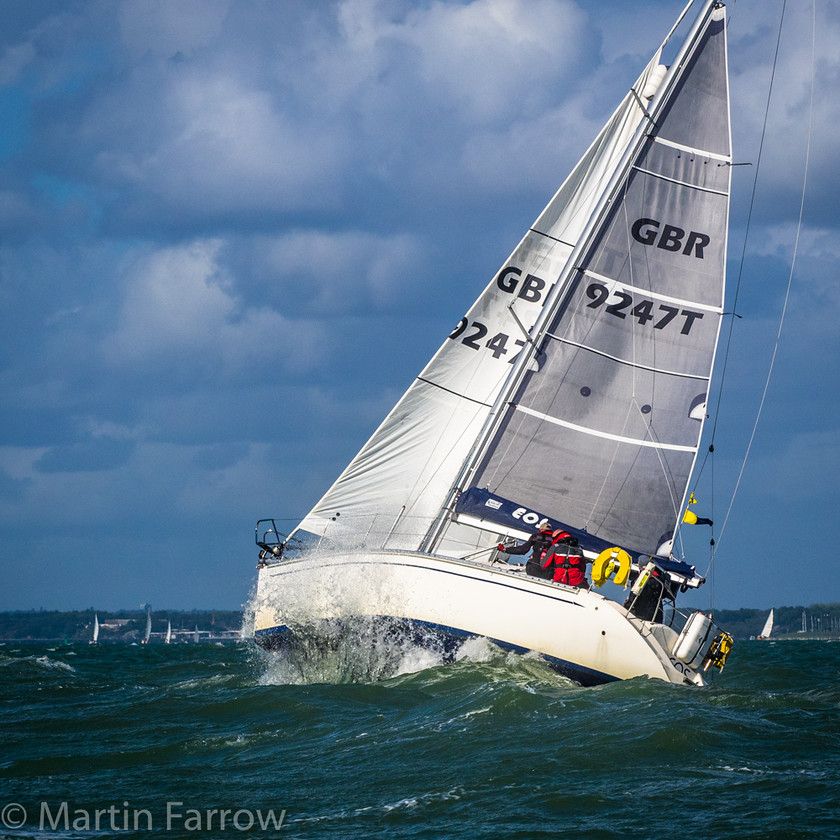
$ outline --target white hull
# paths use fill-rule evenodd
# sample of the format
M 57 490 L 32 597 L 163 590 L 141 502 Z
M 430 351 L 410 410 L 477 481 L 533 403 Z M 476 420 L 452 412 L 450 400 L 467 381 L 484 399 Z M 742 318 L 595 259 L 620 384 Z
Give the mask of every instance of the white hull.
M 268 566 L 260 569 L 255 614 L 255 637 L 268 648 L 294 633 L 296 628 L 308 628 L 320 622 L 367 618 L 397 619 L 440 630 L 452 637 L 485 637 L 511 650 L 540 652 L 557 669 L 585 686 L 646 675 L 674 683 L 704 684 L 703 676 L 669 654 L 678 636 L 672 629 L 640 620 L 598 592 L 582 590 L 533 578 L 512 567 L 469 562 L 410 552 L 386 551 L 376 552 L 313 555 Z

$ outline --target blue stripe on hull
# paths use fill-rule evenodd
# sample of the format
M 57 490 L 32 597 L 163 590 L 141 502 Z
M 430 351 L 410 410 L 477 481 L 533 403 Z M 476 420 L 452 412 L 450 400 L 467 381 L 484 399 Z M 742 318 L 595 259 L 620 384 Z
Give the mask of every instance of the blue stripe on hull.
M 396 619 L 379 615 L 376 619 L 391 624 L 396 621 L 403 627 L 410 627 L 419 632 L 412 638 L 414 642 L 432 648 L 448 657 L 452 660 L 461 640 L 479 637 L 475 634 L 458 628 L 412 619 Z M 620 678 L 546 654 L 539 653 L 553 669 L 584 687 L 600 685 L 618 680 Z M 255 631 L 255 642 L 267 650 L 294 648 L 297 641 L 293 630 L 285 625 Z M 528 652 L 527 648 L 495 638 L 488 637 L 490 641 L 505 650 L 521 654 Z

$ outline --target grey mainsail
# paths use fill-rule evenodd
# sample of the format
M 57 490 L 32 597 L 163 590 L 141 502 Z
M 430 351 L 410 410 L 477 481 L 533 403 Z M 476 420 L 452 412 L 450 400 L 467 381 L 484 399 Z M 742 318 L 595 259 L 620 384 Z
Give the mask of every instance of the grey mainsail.
M 560 280 L 555 309 L 535 335 L 537 370 L 528 370 L 507 398 L 495 431 L 485 447 L 469 483 L 538 510 L 602 538 L 649 554 L 668 553 L 700 439 L 723 304 L 731 158 L 724 9 L 711 7 L 680 65 L 673 68 L 653 109 L 649 125 L 616 188 L 614 198 L 580 257 Z

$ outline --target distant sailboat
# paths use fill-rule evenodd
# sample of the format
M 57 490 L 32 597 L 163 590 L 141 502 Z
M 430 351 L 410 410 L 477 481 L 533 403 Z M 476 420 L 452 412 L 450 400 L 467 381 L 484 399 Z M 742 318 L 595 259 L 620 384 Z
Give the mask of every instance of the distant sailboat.
M 768 640 L 770 637 L 773 629 L 774 621 L 774 611 L 772 608 L 761 631 L 757 638 L 759 640 Z
M 143 640 L 142 641 L 143 644 L 147 644 L 149 641 L 151 633 L 151 609 L 149 605 L 147 605 L 146 620 L 146 626 Z
M 195 627 L 194 636 L 194 642 L 197 643 L 199 642 L 199 630 L 197 626 Z
M 94 625 L 93 630 L 93 634 L 92 638 L 89 643 L 92 644 L 97 644 L 99 636 L 100 630 L 100 625 L 98 621 L 98 614 L 95 614 Z
M 172 631 L 171 630 L 171 621 L 168 621 L 165 639 L 165 644 L 170 644 L 171 642 Z

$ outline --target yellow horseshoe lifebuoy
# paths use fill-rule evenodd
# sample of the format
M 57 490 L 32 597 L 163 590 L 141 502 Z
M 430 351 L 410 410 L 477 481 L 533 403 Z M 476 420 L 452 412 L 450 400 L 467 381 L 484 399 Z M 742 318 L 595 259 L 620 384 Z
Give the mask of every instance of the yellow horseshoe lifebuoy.
M 592 572 L 592 578 L 597 587 L 601 587 L 605 581 L 614 575 L 613 580 L 615 584 L 622 585 L 626 583 L 630 572 L 631 564 L 629 553 L 618 547 L 611 547 L 601 552 L 593 563 Z

